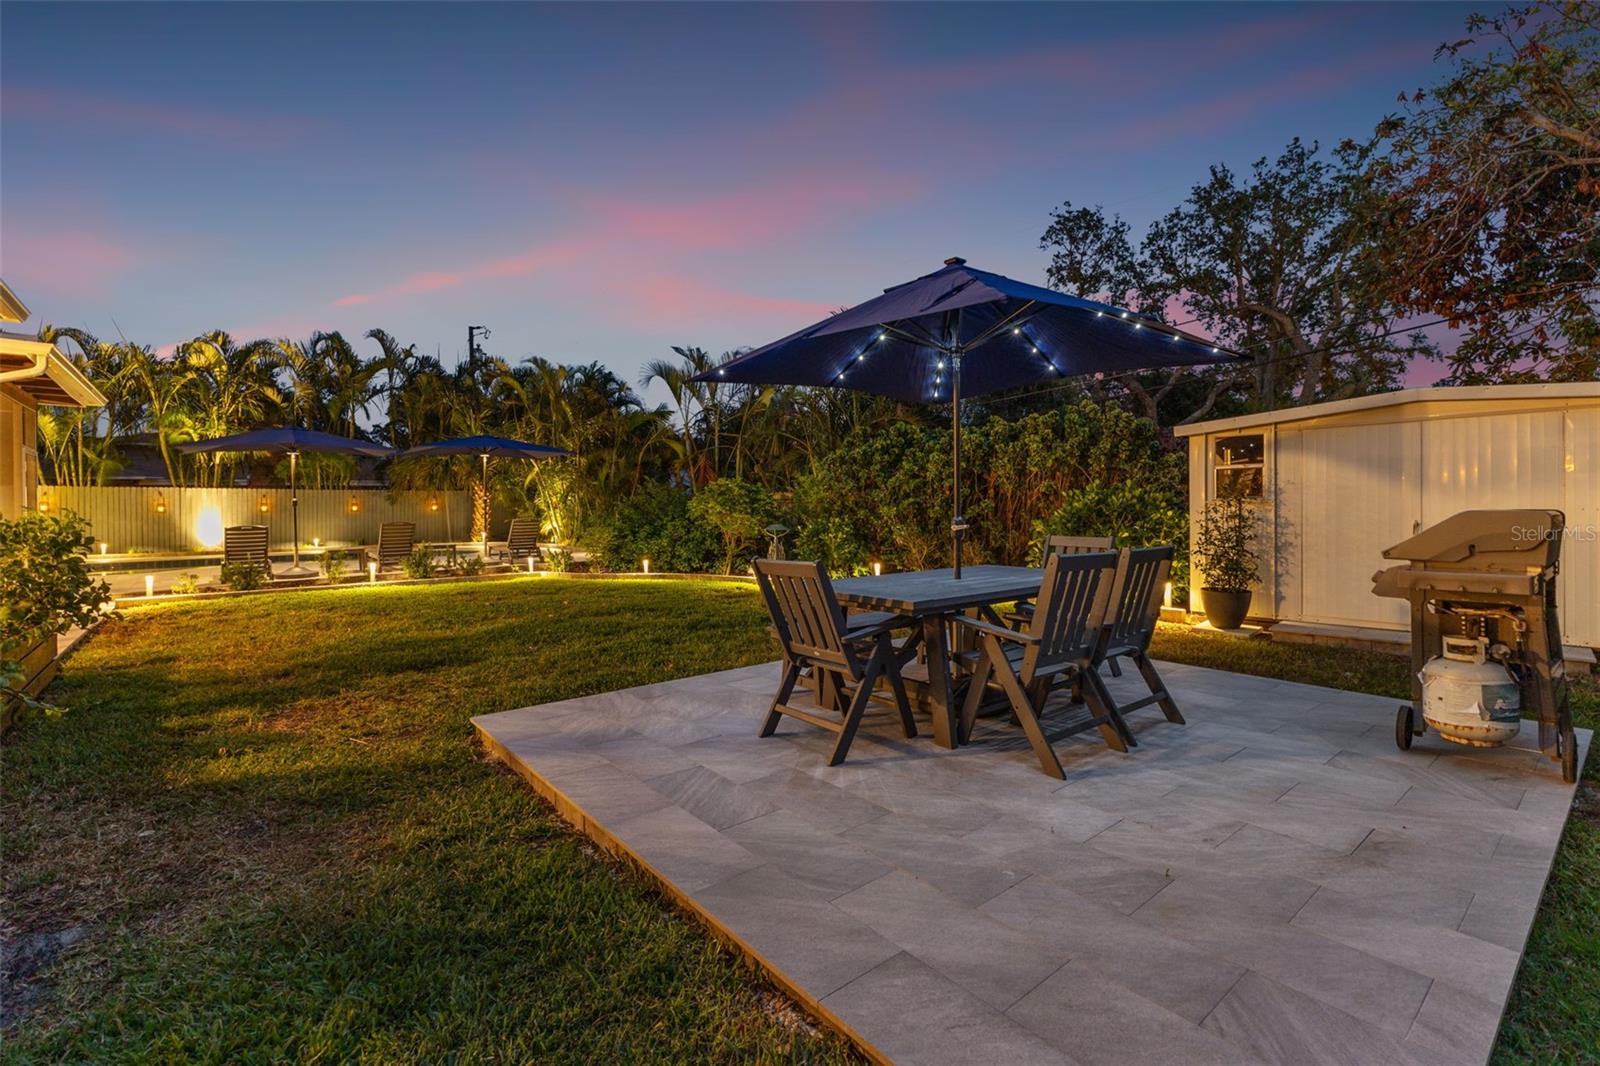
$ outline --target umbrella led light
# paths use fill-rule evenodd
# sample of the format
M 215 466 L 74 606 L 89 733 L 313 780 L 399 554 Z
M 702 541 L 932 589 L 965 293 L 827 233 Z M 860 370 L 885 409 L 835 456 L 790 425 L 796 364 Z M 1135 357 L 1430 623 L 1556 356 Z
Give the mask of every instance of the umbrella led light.
M 945 268 L 891 290 L 781 340 L 748 352 L 731 362 L 733 373 L 702 371 L 694 380 L 728 379 L 753 383 L 778 381 L 852 388 L 908 400 L 951 404 L 952 476 L 950 489 L 953 514 L 960 516 L 961 478 L 960 466 L 961 402 L 969 389 L 974 397 L 1039 380 L 1055 380 L 1078 373 L 1100 375 L 1108 361 L 1119 369 L 1217 361 L 1218 348 L 1202 357 L 1199 340 L 1163 323 L 1139 314 L 968 268 L 961 259 L 951 258 Z M 1083 355 L 1077 345 L 1097 339 L 1102 327 L 1083 328 L 1095 320 L 1119 317 L 1141 335 L 1123 340 L 1115 354 Z M 862 356 L 892 335 L 897 342 L 894 355 L 906 351 L 906 359 L 866 360 Z M 953 577 L 960 577 L 964 523 L 953 527 Z M 962 375 L 961 361 L 982 347 L 984 358 Z M 1196 343 L 1196 351 L 1156 342 L 1159 336 Z M 945 361 L 953 362 L 950 394 L 943 392 Z M 1034 332 L 1073 355 L 1061 360 Z M 994 343 L 1010 332 L 1012 344 Z M 952 290 L 951 280 L 965 283 Z

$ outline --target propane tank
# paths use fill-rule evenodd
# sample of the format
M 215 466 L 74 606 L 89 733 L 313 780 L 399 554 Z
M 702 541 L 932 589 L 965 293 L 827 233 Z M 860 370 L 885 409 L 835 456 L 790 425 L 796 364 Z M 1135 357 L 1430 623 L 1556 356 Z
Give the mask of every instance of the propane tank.
M 1496 747 L 1519 734 L 1521 714 L 1520 687 L 1504 665 L 1488 660 L 1488 641 L 1481 637 L 1443 637 L 1442 654 L 1427 661 L 1421 672 L 1424 720 L 1445 740 L 1476 747 Z

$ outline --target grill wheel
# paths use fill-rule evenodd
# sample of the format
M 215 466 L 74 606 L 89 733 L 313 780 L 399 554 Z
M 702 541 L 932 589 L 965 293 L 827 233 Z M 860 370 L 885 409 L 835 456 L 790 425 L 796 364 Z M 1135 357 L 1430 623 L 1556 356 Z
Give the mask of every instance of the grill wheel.
M 1395 735 L 1396 744 L 1402 750 L 1409 750 L 1413 742 L 1415 714 L 1412 705 L 1401 705 L 1398 709 L 1396 718 Z

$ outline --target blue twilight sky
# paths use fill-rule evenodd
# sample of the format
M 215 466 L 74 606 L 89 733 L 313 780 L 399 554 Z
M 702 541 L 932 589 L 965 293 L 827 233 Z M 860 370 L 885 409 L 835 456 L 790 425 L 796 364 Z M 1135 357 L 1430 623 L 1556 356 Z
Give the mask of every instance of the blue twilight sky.
M 7 0 L 0 8 L 0 271 L 43 321 L 162 346 L 215 327 L 246 337 L 382 327 L 454 362 L 470 322 L 491 326 L 494 354 L 607 363 L 628 378 L 675 343 L 721 350 L 762 343 L 961 254 L 980 267 L 1039 282 L 1046 260 L 1037 239 L 1062 199 L 1120 211 L 1139 233 L 1219 161 L 1241 169 L 1296 135 L 1328 144 L 1369 133 L 1400 92 L 1435 82 L 1434 46 L 1458 35 L 1469 4 L 820 5 L 40 4 Z

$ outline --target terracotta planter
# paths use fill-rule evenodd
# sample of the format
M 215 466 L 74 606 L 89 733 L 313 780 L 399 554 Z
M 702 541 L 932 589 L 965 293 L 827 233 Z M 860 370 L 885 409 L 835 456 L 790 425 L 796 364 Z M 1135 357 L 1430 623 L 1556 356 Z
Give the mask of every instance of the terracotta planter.
M 1228 591 L 1203 588 L 1203 601 L 1206 618 L 1213 628 L 1222 629 L 1237 629 L 1242 625 L 1248 612 L 1252 596 L 1250 591 Z

